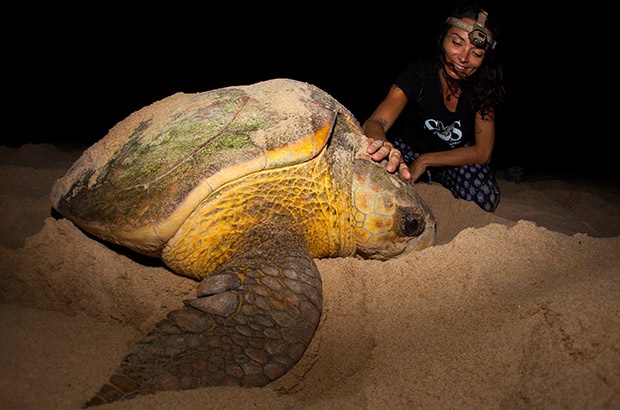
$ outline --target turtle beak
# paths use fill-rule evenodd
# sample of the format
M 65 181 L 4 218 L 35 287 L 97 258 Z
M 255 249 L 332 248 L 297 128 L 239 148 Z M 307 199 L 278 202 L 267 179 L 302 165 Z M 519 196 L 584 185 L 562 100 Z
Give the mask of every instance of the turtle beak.
M 356 245 L 357 253 L 364 258 L 385 260 L 408 252 L 421 250 L 434 244 L 436 235 L 436 221 L 428 206 L 411 185 L 400 176 L 386 172 L 384 164 L 375 162 L 370 159 L 357 158 L 354 165 L 353 193 Z

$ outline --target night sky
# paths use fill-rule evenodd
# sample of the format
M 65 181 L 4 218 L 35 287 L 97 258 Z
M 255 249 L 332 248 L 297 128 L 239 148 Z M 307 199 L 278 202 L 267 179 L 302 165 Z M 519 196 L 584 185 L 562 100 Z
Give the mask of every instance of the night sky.
M 315 84 L 335 97 L 363 122 L 388 91 L 392 80 L 414 55 L 433 53 L 439 29 L 450 8 L 445 2 L 416 6 L 413 11 L 383 1 L 369 8 L 342 9 L 334 3 L 296 3 L 289 8 L 272 7 L 257 3 L 249 7 L 237 3 L 219 4 L 216 10 L 187 8 L 174 4 L 165 8 L 134 11 L 106 8 L 89 10 L 61 9 L 53 5 L 17 13 L 18 31 L 5 35 L 5 85 L 11 131 L 2 144 L 14 146 L 29 143 L 88 146 L 103 137 L 111 127 L 138 109 L 179 91 L 191 93 L 232 85 L 243 85 L 272 78 L 287 77 Z M 595 68 L 598 54 L 585 45 L 568 22 L 588 21 L 588 13 L 603 17 L 602 11 L 566 10 L 554 11 L 537 9 L 534 0 L 504 2 L 488 9 L 491 18 L 499 18 L 502 29 L 496 49 L 505 67 L 507 102 L 498 115 L 494 166 L 499 169 L 521 164 L 531 176 L 538 173 L 565 176 L 587 176 L 618 182 L 620 175 L 615 166 L 614 129 L 598 123 L 602 113 L 597 109 L 600 89 L 595 84 L 605 76 Z

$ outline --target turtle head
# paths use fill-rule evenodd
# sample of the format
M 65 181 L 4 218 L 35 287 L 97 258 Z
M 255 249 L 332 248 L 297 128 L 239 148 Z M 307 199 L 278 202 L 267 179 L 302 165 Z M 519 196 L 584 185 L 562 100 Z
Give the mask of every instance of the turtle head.
M 421 250 L 434 244 L 436 232 L 436 225 L 435 218 L 426 204 L 411 185 L 398 174 L 390 174 L 385 169 L 385 163 L 377 163 L 368 156 L 362 156 L 355 159 L 353 177 L 353 193 L 356 245 L 357 253 L 364 258 L 384 260 L 412 251 Z

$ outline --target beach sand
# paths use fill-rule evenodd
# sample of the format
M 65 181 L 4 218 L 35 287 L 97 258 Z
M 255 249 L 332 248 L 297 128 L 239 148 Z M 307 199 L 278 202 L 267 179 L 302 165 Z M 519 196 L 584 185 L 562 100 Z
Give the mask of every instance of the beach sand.
M 298 364 L 284 376 L 263 388 L 221 387 L 159 393 L 101 407 L 108 409 L 388 409 L 620 409 L 620 193 L 617 187 L 577 180 L 530 178 L 519 184 L 498 176 L 503 197 L 495 214 L 485 213 L 474 204 L 454 199 L 446 189 L 436 184 L 416 185 L 438 220 L 438 241 L 434 247 L 385 262 L 346 258 L 316 260 L 324 285 L 323 315 L 314 339 Z M 82 150 L 43 144 L 30 144 L 19 147 L 0 147 L 0 205 L 4 211 L 0 215 L 0 406 L 4 409 L 79 409 L 101 386 L 121 360 L 129 346 L 149 330 L 153 324 L 194 295 L 196 282 L 173 274 L 160 264 L 120 252 L 90 237 L 51 211 L 49 195 L 54 180 L 63 175 Z

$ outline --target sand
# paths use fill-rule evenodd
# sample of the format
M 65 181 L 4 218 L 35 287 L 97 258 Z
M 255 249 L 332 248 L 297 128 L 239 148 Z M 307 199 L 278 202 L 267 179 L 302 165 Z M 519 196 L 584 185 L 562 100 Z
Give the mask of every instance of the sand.
M 616 185 L 592 184 L 585 180 L 530 178 L 519 184 L 499 177 L 503 198 L 495 214 L 485 213 L 471 203 L 455 199 L 439 184 L 416 185 L 438 219 L 438 243 L 426 250 L 384 262 L 345 258 L 317 260 L 324 284 L 324 312 L 313 341 L 295 369 L 263 388 L 222 387 L 159 393 L 101 407 L 112 409 L 215 409 L 238 408 L 267 409 L 438 409 L 620 409 L 620 193 Z M 68 221 L 53 214 L 49 204 L 50 187 L 82 152 L 44 144 L 32 144 L 19 147 L 0 147 L 0 204 L 3 210 L 0 219 L 0 406 L 4 409 L 79 409 L 98 389 L 124 356 L 127 348 L 184 299 L 193 296 L 195 282 L 175 275 L 159 264 L 119 252 L 85 235 Z

